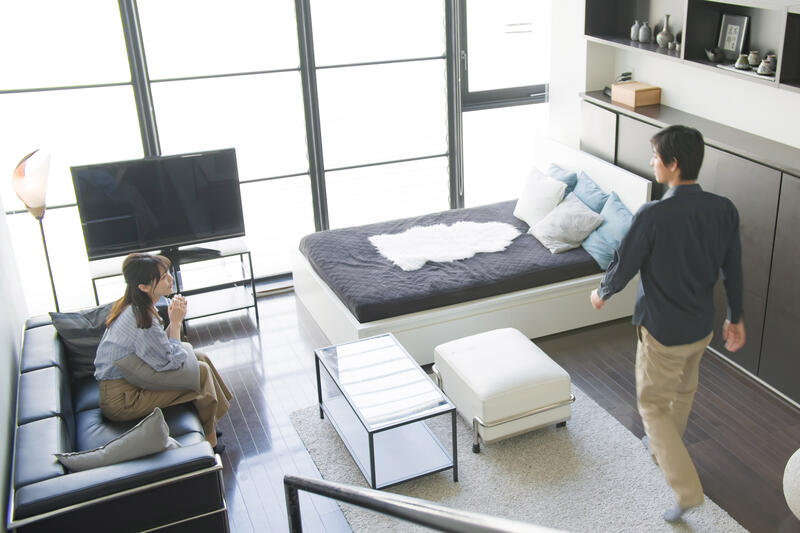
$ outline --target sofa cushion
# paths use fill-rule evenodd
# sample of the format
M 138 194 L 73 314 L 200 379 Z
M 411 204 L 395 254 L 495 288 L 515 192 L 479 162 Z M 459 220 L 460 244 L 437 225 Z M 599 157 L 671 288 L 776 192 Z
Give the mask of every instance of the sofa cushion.
M 76 411 L 76 432 L 75 451 L 94 449 L 118 437 L 130 429 L 136 424 L 137 420 L 117 422 L 104 418 L 99 408 L 82 411 Z M 187 403 L 168 407 L 163 410 L 164 417 L 170 429 L 170 433 L 181 445 L 190 444 L 204 440 L 202 427 L 197 416 L 196 411 L 191 403 Z M 183 438 L 194 434 L 198 435 L 199 439 L 194 437 L 190 438 Z
M 74 417 L 72 411 L 69 385 L 64 380 L 63 374 L 60 368 L 54 366 L 25 373 L 20 375 L 18 386 L 17 423 L 19 425 L 54 416 L 60 416 L 66 423 L 69 441 L 72 441 L 74 434 Z
M 90 376 L 76 380 L 72 382 L 72 402 L 73 408 L 76 413 L 87 410 L 99 408 L 99 391 L 98 384 L 94 377 Z
M 50 316 L 59 336 L 67 348 L 67 360 L 72 378 L 78 378 L 94 374 L 94 361 L 98 345 L 106 329 L 105 321 L 109 313 L 113 303 L 108 303 L 100 306 L 75 312 L 69 312 L 61 313 L 51 312 Z
M 25 332 L 20 359 L 20 372 L 23 373 L 56 365 L 66 371 L 65 351 L 63 345 L 59 340 L 55 329 L 51 324 L 30 329 Z
M 70 450 L 66 427 L 61 417 L 50 417 L 18 426 L 14 454 L 14 484 L 15 488 L 63 475 L 65 471 L 53 454 Z
M 156 407 L 153 412 L 145 417 L 129 430 L 108 442 L 91 450 L 55 454 L 59 461 L 71 472 L 78 472 L 104 466 L 116 464 L 161 452 L 167 449 L 180 447 L 178 443 L 169 437 L 169 429 L 164 419 L 161 409 Z

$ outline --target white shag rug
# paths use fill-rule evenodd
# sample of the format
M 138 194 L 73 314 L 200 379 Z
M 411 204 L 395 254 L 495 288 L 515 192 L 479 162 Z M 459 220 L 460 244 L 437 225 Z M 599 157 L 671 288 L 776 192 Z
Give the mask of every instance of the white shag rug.
M 398 234 L 380 234 L 369 237 L 369 241 L 376 247 L 380 254 L 405 271 L 419 270 L 427 261 L 447 262 L 469 258 L 480 252 L 497 252 L 505 250 L 521 232 L 510 224 L 498 222 L 487 222 L 483 223 L 460 221 L 451 225 L 439 224 L 428 226 L 415 226 Z
M 572 418 L 564 429 L 552 426 L 512 438 L 482 446 L 480 454 L 472 454 L 472 429 L 459 416 L 458 433 L 459 482 L 453 483 L 451 469 L 398 484 L 385 490 L 438 503 L 453 508 L 495 515 L 570 532 L 705 532 L 724 533 L 745 531 L 733 518 L 707 497 L 704 504 L 688 512 L 681 521 L 671 525 L 663 520 L 662 512 L 674 504 L 672 492 L 640 441 L 630 432 L 574 385 L 576 400 L 572 407 Z M 366 487 L 366 481 L 328 420 L 319 418 L 318 408 L 314 406 L 291 413 L 291 420 L 324 479 Z M 349 505 L 341 505 L 346 518 L 354 532 L 405 531 L 428 531 L 414 525 Z M 427 422 L 448 450 L 450 445 L 450 419 L 448 415 Z

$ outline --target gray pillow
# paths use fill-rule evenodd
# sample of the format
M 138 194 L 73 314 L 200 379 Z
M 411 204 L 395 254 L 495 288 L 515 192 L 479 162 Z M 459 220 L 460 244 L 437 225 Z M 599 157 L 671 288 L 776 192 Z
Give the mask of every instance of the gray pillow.
M 163 451 L 167 449 L 181 447 L 178 443 L 169 436 L 169 430 L 160 408 L 156 407 L 153 412 L 142 420 L 132 428 L 103 446 L 91 450 L 67 453 L 56 453 L 55 455 L 59 462 L 66 467 L 69 471 L 76 472 L 123 462 Z
M 67 350 L 67 357 L 70 373 L 74 380 L 95 374 L 94 362 L 97 348 L 106 329 L 105 322 L 113 303 L 109 303 L 100 306 L 76 312 L 53 312 L 49 313 L 51 320 Z
M 584 239 L 603 222 L 603 217 L 584 204 L 574 193 L 570 193 L 559 205 L 531 228 L 530 233 L 553 253 L 560 253 L 580 246 Z
M 156 391 L 176 391 L 189 390 L 200 392 L 199 364 L 190 343 L 181 343 L 188 354 L 186 359 L 180 368 L 166 371 L 156 371 L 134 353 L 114 362 L 114 366 L 118 369 L 127 382 L 142 389 Z

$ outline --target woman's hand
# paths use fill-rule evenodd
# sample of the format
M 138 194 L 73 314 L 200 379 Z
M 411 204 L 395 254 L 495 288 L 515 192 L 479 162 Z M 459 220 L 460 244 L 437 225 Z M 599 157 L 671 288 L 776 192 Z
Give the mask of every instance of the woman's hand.
M 168 314 L 170 322 L 167 334 L 172 338 L 179 338 L 180 328 L 186 314 L 187 308 L 187 303 L 185 298 L 182 295 L 178 294 L 172 298 L 168 307 Z M 169 333 L 177 332 L 179 336 L 172 337 Z

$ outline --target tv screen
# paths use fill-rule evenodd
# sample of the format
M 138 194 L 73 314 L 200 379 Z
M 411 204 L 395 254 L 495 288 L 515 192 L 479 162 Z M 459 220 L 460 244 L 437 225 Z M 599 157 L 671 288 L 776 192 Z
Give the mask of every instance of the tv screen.
M 132 252 L 159 249 L 170 249 L 180 246 L 245 235 L 235 149 L 225 149 L 198 153 L 72 167 L 71 171 L 87 253 L 90 260 L 122 255 Z

